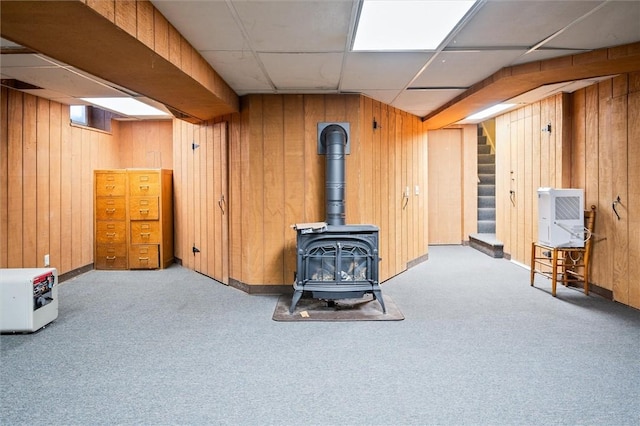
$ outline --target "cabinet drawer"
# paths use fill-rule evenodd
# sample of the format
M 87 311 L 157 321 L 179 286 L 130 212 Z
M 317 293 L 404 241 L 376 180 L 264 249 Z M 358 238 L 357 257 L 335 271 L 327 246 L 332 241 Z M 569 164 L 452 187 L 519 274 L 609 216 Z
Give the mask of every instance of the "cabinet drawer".
M 96 178 L 96 194 L 99 196 L 124 196 L 126 189 L 126 173 L 112 173 L 114 172 L 103 173 L 97 172 L 95 176 Z
M 96 269 L 127 269 L 127 248 L 126 244 L 105 244 L 103 245 L 97 245 L 96 250 L 96 258 L 94 262 Z
M 159 202 L 158 197 L 130 197 L 129 210 L 130 220 L 159 220 Z
M 118 244 L 122 244 L 126 243 L 126 221 L 97 221 L 96 226 L 96 243 L 101 244 L 107 243 Z
M 133 196 L 158 195 L 160 191 L 160 174 L 157 172 L 129 172 L 129 194 Z
M 141 244 L 131 245 L 129 249 L 129 269 L 155 269 L 159 267 L 159 246 L 150 244 L 149 245 Z
M 126 216 L 125 201 L 125 197 L 96 197 L 96 210 L 95 212 L 97 220 L 125 220 Z
M 160 244 L 160 221 L 131 221 L 131 244 Z

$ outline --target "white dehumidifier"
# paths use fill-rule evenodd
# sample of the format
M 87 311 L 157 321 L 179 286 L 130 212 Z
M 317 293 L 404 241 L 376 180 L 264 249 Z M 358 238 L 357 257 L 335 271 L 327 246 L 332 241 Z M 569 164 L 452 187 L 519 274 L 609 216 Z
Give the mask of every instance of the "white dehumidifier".
M 0 332 L 33 332 L 38 330 L 56 319 L 58 315 L 58 276 L 56 268 L 27 268 L 25 269 L 0 269 Z

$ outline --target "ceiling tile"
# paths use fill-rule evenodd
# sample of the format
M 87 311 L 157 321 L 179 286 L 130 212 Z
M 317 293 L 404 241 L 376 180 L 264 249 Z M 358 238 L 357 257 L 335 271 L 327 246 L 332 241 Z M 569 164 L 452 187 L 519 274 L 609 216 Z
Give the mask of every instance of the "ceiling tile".
M 369 89 L 403 89 L 411 80 L 432 55 L 431 53 L 408 53 L 390 52 L 386 53 L 360 52 L 347 54 L 341 82 L 341 90 L 349 91 Z
M 508 66 L 525 52 L 525 50 L 503 50 L 498 51 L 452 52 L 441 52 L 412 84 L 411 87 L 469 87 L 498 71 L 503 67 Z
M 196 50 L 244 50 L 248 48 L 247 42 L 244 37 L 225 1 L 179 1 L 151 0 L 155 7 L 166 17 L 170 17 L 171 24 L 187 39 Z
M 300 89 L 313 90 L 338 90 L 338 85 L 343 55 L 339 53 L 313 53 L 297 54 L 275 53 L 260 53 L 260 58 L 266 69 L 268 74 L 278 90 L 296 90 Z
M 367 89 L 360 92 L 369 97 L 376 100 L 390 105 L 397 95 L 399 94 L 400 90 L 373 90 Z
M 343 51 L 346 45 L 353 6 L 353 1 L 324 1 L 236 1 L 232 2 L 251 41 L 252 48 L 257 51 L 266 52 L 328 52 Z
M 543 0 L 539 1 L 501 1 L 491 0 L 484 4 L 474 17 L 460 31 L 448 47 L 514 46 L 531 47 L 567 25 L 597 6 L 601 2 L 588 1 Z
M 574 25 L 548 42 L 544 47 L 568 47 L 576 49 L 596 49 L 630 43 L 640 40 L 640 1 L 616 1 L 606 4 L 600 9 Z
M 463 90 L 407 90 L 409 91 L 402 92 L 392 104 L 395 107 L 419 116 L 424 116 L 438 108 L 441 105 L 447 102 L 462 93 L 463 93 Z
M 203 56 L 238 95 L 242 95 L 253 92 L 261 92 L 274 89 L 264 74 L 252 52 L 248 51 L 205 51 L 201 52 Z

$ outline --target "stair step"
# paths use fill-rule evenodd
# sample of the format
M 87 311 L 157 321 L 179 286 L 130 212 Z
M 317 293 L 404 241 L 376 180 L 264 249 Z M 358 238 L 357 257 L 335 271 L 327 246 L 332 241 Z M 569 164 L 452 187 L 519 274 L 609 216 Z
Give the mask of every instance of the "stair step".
M 478 164 L 478 173 L 483 174 L 495 174 L 495 164 Z
M 479 195 L 478 198 L 478 208 L 495 208 L 495 197 L 494 195 L 488 196 L 483 196 Z
M 495 164 L 495 154 L 479 154 L 478 157 L 478 164 Z
M 485 145 L 481 145 L 479 144 L 477 148 L 477 151 L 478 155 L 484 155 L 491 154 L 491 146 L 486 144 Z
M 495 196 L 495 184 L 484 184 L 480 183 L 482 184 L 478 184 L 478 196 Z
M 478 176 L 479 181 L 480 180 L 479 184 L 495 184 L 495 174 L 483 174 L 479 173 Z
M 495 207 L 479 207 L 478 209 L 477 216 L 478 220 L 491 220 L 495 221 L 496 217 Z
M 482 135 L 478 135 L 477 140 L 478 141 L 478 145 L 487 145 L 487 136 Z
M 496 231 L 496 225 L 495 221 L 479 220 L 478 223 L 478 232 L 481 233 L 495 233 Z
M 492 257 L 497 258 L 504 258 L 503 246 L 503 242 L 497 240 L 495 231 L 490 233 L 484 233 L 470 234 L 469 236 L 470 246 Z

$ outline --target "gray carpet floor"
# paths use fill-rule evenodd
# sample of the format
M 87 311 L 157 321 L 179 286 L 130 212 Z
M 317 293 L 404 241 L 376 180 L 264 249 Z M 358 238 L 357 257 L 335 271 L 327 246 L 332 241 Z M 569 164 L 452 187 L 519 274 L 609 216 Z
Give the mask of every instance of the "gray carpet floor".
M 59 285 L 59 319 L 35 334 L 1 336 L 0 425 L 175 424 L 258 425 L 640 425 L 640 311 L 560 285 L 557 299 L 550 296 L 550 282 L 543 278 L 530 288 L 528 270 L 502 259 L 494 259 L 465 246 L 431 246 L 429 260 L 382 284 L 383 293 L 391 296 L 406 317 L 404 321 L 362 322 L 278 322 L 271 319 L 279 296 L 251 296 L 176 265 L 161 271 L 91 271 Z

